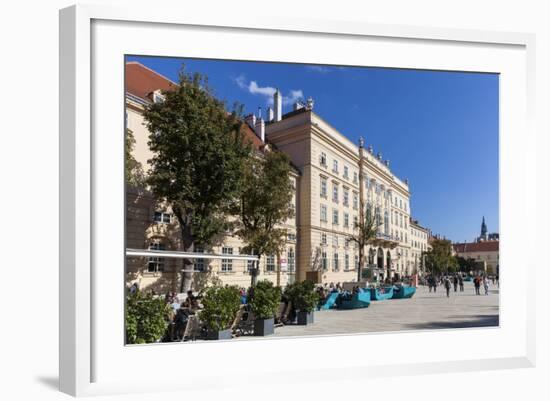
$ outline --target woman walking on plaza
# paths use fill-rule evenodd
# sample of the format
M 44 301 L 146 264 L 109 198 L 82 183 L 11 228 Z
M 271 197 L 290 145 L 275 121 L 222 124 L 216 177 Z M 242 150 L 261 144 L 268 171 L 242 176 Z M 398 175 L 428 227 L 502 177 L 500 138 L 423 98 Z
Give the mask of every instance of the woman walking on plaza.
M 449 278 L 447 277 L 445 277 L 444 280 L 444 285 L 446 292 L 447 297 L 449 297 L 450 296 L 451 282 Z
M 463 292 L 464 290 L 464 281 L 462 275 L 459 275 L 458 280 L 459 280 L 459 284 L 460 292 Z
M 484 274 L 483 279 L 483 284 L 485 295 L 488 295 L 489 293 L 488 291 L 489 287 L 489 283 L 487 278 Z

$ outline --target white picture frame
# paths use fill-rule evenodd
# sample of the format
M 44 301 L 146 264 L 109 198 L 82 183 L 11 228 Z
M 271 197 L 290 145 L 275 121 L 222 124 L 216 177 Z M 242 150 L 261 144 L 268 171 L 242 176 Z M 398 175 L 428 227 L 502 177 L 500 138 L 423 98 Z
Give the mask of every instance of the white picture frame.
M 218 388 L 235 386 L 235 376 L 227 368 L 237 355 L 245 355 L 254 368 L 242 371 L 258 383 L 271 383 L 279 379 L 309 381 L 332 380 L 340 375 L 353 378 L 420 373 L 447 372 L 535 366 L 535 283 L 527 277 L 534 272 L 533 244 L 512 228 L 523 227 L 535 233 L 536 205 L 528 190 L 535 188 L 535 135 L 532 125 L 534 94 L 534 36 L 530 34 L 405 26 L 378 25 L 354 21 L 336 21 L 296 19 L 273 16 L 251 19 L 244 15 L 229 19 L 213 10 L 206 15 L 181 15 L 162 8 L 117 8 L 106 6 L 78 5 L 60 11 L 60 390 L 74 396 L 162 390 L 196 390 L 215 382 Z M 123 53 L 181 56 L 207 56 L 211 57 L 338 64 L 347 50 L 349 64 L 394 67 L 499 72 L 503 78 L 501 85 L 500 179 L 501 183 L 501 326 L 493 328 L 414 333 L 394 333 L 221 343 L 125 347 L 120 338 L 121 325 L 109 326 L 114 322 L 122 322 L 122 276 L 117 276 L 124 257 L 122 246 L 109 256 L 102 244 L 106 241 L 123 242 L 117 236 L 123 205 L 120 192 L 110 190 L 122 184 L 122 98 Z M 412 352 L 390 355 L 392 363 L 374 351 L 367 358 L 355 358 L 337 368 L 318 368 L 323 361 L 314 354 L 320 347 L 328 353 L 342 352 L 374 337 L 379 342 L 397 341 L 403 335 L 410 342 L 441 344 L 459 339 L 479 345 L 461 348 L 445 355 Z M 196 372 L 187 372 L 187 381 L 175 380 L 172 376 L 150 375 L 146 381 L 134 369 L 137 360 L 147 364 L 165 362 L 170 364 L 169 355 L 177 359 L 184 351 L 198 362 Z M 219 33 L 241 41 L 238 48 L 210 49 Z M 187 54 L 177 44 L 177 36 L 201 38 L 203 50 L 189 46 Z M 263 43 L 272 43 L 272 49 L 257 48 L 253 54 L 246 45 L 261 36 Z M 511 286 L 506 266 L 524 265 Z M 276 358 L 283 349 L 290 349 L 291 367 Z M 104 133 L 120 132 L 120 140 L 106 146 Z M 201 355 L 216 355 L 218 369 L 197 358 Z M 114 272 L 106 272 L 101 261 L 117 260 Z M 114 221 L 112 233 L 103 232 L 105 218 Z M 321 39 L 331 51 L 321 54 L 315 51 Z M 115 109 L 120 105 L 120 116 L 103 114 L 106 108 Z M 312 44 L 312 51 L 299 51 L 298 44 Z M 205 368 L 213 368 L 208 380 L 201 376 Z M 353 52 L 365 45 L 373 53 Z M 464 54 L 463 64 L 453 61 L 459 54 Z M 401 60 L 404 54 L 412 58 L 407 65 Z M 429 56 L 436 50 L 440 56 L 438 61 Z M 108 204 L 104 199 L 106 192 L 113 197 Z M 288 44 L 284 54 L 277 45 Z M 257 354 L 271 362 L 262 364 Z M 106 305 L 112 305 L 113 312 L 106 313 Z M 360 57 L 372 57 L 368 65 Z M 118 170 L 109 179 L 105 173 Z

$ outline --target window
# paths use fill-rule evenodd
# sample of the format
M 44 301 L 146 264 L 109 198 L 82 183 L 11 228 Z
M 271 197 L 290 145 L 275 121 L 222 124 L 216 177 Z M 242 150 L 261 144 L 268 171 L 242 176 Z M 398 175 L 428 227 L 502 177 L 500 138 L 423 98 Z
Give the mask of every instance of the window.
M 162 103 L 165 99 L 163 95 L 158 91 L 155 91 L 153 94 L 153 102 L 156 103 Z
M 335 234 L 333 237 L 333 246 L 337 247 L 338 245 L 338 235 Z
M 357 184 L 358 182 L 358 176 L 357 172 L 354 172 L 353 175 L 353 183 Z
M 358 222 L 358 217 L 356 216 L 354 216 L 354 229 L 356 229 L 357 228 L 359 223 Z
M 358 269 L 359 265 L 359 257 L 360 256 L 356 255 L 354 257 L 354 263 L 355 269 Z
M 349 191 L 348 189 L 344 189 L 343 192 L 343 202 L 344 206 L 349 206 Z
M 162 272 L 164 271 L 165 263 L 165 259 L 161 257 L 149 257 L 148 260 L 148 272 Z M 166 250 L 165 245 L 159 242 L 154 242 L 149 245 L 149 250 Z
M 384 232 L 387 236 L 389 233 L 389 222 L 388 213 L 386 210 L 384 213 Z
M 321 177 L 320 180 L 320 196 L 324 198 L 328 197 L 327 196 L 327 179 L 323 177 Z
M 327 158 L 325 153 L 323 152 L 321 152 L 320 159 L 320 165 L 326 167 L 327 165 Z
M 357 192 L 353 192 L 353 209 L 357 210 L 358 208 L 358 194 Z
M 194 262 L 194 270 L 197 271 L 201 271 L 201 272 L 205 270 L 205 259 L 201 259 L 195 259 Z M 204 253 L 204 248 L 200 246 L 195 246 L 194 248 L 194 252 L 197 253 Z
M 332 169 L 334 173 L 338 173 L 338 162 L 337 160 L 333 160 L 333 169 Z
M 321 205 L 320 208 L 320 220 L 323 222 L 327 222 L 327 209 L 326 205 Z
M 327 237 L 326 233 L 322 233 L 321 236 L 321 243 L 322 245 L 326 245 L 327 243 Z
M 349 227 L 349 215 L 348 213 L 344 213 L 344 227 Z
M 399 199 L 399 207 L 402 208 L 402 201 L 403 200 Z
M 338 210 L 334 209 L 333 210 L 333 215 L 332 222 L 334 225 L 338 225 L 339 224 L 338 219 L 339 219 L 339 215 Z
M 324 270 L 328 270 L 328 263 L 327 254 L 326 252 L 322 252 L 322 269 Z
M 154 214 L 153 221 L 159 223 L 170 223 L 171 221 L 171 214 L 159 211 L 155 211 Z
M 287 236 L 287 240 L 290 241 L 296 241 L 296 234 L 292 233 L 288 233 Z
M 232 259 L 222 259 L 221 271 L 224 272 L 231 272 L 233 267 L 233 263 Z M 231 255 L 233 254 L 233 248 L 229 247 L 222 247 L 222 254 Z
M 338 271 L 339 269 L 339 257 L 338 253 L 334 253 L 333 258 L 333 271 Z
M 332 198 L 333 202 L 338 203 L 338 185 L 339 184 L 333 183 L 333 196 Z
M 350 178 L 349 177 L 349 170 L 348 166 L 344 166 L 344 168 L 343 177 L 346 179 Z
M 266 258 L 266 271 L 270 272 L 274 272 L 275 270 L 275 259 L 274 255 L 268 255 Z
M 347 271 L 349 270 L 349 254 L 346 253 L 345 255 L 344 266 L 344 270 Z
M 294 249 L 293 247 L 289 247 L 287 251 L 287 259 L 288 269 L 291 273 L 292 272 L 295 270 L 295 254 Z

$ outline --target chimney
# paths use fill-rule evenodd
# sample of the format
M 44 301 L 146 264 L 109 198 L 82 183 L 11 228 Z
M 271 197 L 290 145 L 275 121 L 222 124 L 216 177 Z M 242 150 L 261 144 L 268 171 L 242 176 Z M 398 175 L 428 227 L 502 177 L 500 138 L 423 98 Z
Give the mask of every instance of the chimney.
M 312 97 L 310 97 L 307 99 L 307 103 L 306 108 L 308 110 L 312 110 L 314 106 L 314 101 Z
M 264 118 L 259 117 L 256 121 L 256 123 L 254 129 L 254 130 L 256 134 L 261 140 L 261 141 L 265 143 L 265 123 L 263 119 Z
M 255 130 L 256 122 L 256 116 L 252 113 L 245 117 L 245 121 L 251 128 Z
M 281 121 L 282 117 L 282 97 L 281 92 L 277 88 L 276 91 L 274 95 L 274 109 L 275 107 L 274 114 L 274 118 L 276 122 Z
M 273 109 L 270 107 L 268 107 L 266 111 L 266 114 L 267 122 L 272 122 L 274 118 L 274 116 Z

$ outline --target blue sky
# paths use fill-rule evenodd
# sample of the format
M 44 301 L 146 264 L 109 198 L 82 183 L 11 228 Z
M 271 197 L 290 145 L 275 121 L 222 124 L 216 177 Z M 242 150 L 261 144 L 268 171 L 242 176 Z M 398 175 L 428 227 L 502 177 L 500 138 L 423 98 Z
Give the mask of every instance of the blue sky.
M 207 75 L 217 97 L 231 105 L 236 101 L 244 105 L 244 113 L 257 112 L 259 106 L 265 109 L 271 101 L 274 88 L 279 88 L 284 96 L 284 112 L 290 111 L 294 100 L 311 96 L 315 102 L 314 111 L 356 144 L 361 136 L 387 159 L 391 161 L 392 171 L 399 177 L 410 181 L 412 215 L 423 225 L 455 241 L 473 240 L 479 234 L 482 216 L 485 216 L 489 232 L 499 232 L 498 209 L 498 118 L 499 76 L 491 74 L 409 70 L 377 68 L 320 66 L 291 64 L 131 56 L 127 60 L 136 60 L 175 81 L 181 64 L 185 63 L 187 72 L 199 72 Z

